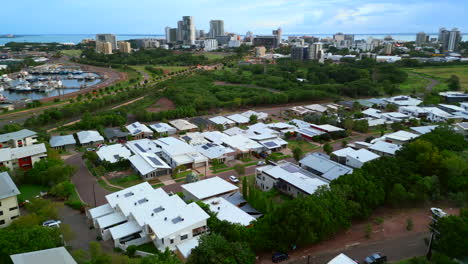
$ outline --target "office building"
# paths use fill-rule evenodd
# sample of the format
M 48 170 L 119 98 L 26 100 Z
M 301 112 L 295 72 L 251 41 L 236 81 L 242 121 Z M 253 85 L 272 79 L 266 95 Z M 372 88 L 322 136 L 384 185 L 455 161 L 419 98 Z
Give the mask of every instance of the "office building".
M 344 41 L 345 39 L 345 35 L 342 33 L 340 32 L 333 35 L 333 40 L 336 42 Z
M 118 43 L 119 49 L 120 52 L 123 53 L 131 53 L 132 49 L 131 50 L 131 46 L 129 42 L 122 41 Z
M 169 32 L 169 42 L 167 43 L 176 43 L 177 41 L 177 28 L 171 28 Z
M 171 33 L 171 28 L 167 26 L 166 28 L 165 26 L 165 38 L 167 43 L 170 43 L 171 42 L 170 31 Z
M 281 44 L 282 40 L 282 29 L 280 28 L 276 29 L 278 30 L 273 30 L 272 33 L 275 37 L 276 35 L 277 41 L 277 45 L 279 46 Z
M 7 227 L 15 218 L 19 217 L 20 213 L 18 205 L 17 195 L 21 194 L 20 193 L 17 187 L 12 180 L 8 172 L 1 172 L 0 175 L 0 228 Z
M 182 42 L 183 40 L 183 21 L 178 21 L 177 24 L 177 30 L 176 41 L 178 42 Z
M 255 47 L 255 57 L 261 57 L 265 56 L 266 52 L 266 48 L 263 46 L 258 46 L 260 47 Z
M 108 54 L 112 54 L 112 44 L 109 42 L 96 42 L 96 51 L 97 53 Z
M 279 44 L 278 41 L 277 36 L 255 36 L 253 40 L 253 45 L 256 46 L 263 46 L 268 49 L 275 48 L 277 48 Z
M 291 49 L 291 58 L 292 60 L 301 61 L 306 59 L 306 55 L 308 50 L 308 47 L 300 46 L 293 46 Z
M 96 37 L 96 42 L 109 42 L 111 45 L 111 50 L 115 50 L 117 49 L 117 45 L 116 36 L 113 34 L 97 34 Z
M 414 43 L 418 46 L 421 46 L 428 42 L 428 37 L 429 37 L 426 33 L 422 32 L 418 32 L 420 33 L 417 33 L 416 38 L 416 42 Z
M 194 18 L 191 16 L 183 16 L 182 25 L 182 38 L 183 44 L 188 45 L 193 45 L 195 44 L 196 36 Z
M 354 34 L 345 34 L 344 36 L 344 40 L 346 40 L 350 42 L 351 43 L 355 42 L 354 41 L 354 36 L 355 38 Z
M 310 45 L 308 50 L 308 54 L 307 58 L 311 60 L 319 60 L 323 55 L 323 43 L 317 42 Z
M 448 47 L 447 51 L 457 51 L 459 47 L 459 45 L 461 41 L 461 34 L 460 32 L 456 27 L 449 32 Z
M 218 36 L 223 36 L 225 35 L 224 26 L 224 21 L 222 20 L 211 20 L 210 23 L 210 29 L 209 36 L 210 38 L 214 38 Z
M 142 48 L 145 49 L 158 48 L 160 47 L 160 43 L 158 39 L 152 38 L 147 38 L 143 39 L 137 39 L 135 40 L 137 48 L 142 49 Z
M 212 51 L 218 49 L 218 41 L 215 39 L 207 39 L 203 40 L 199 40 L 201 48 L 206 51 Z

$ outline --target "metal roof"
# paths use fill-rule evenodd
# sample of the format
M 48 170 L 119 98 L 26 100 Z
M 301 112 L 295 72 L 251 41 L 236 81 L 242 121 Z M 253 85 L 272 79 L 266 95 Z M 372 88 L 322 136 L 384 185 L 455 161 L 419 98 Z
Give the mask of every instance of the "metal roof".
M 219 177 L 215 176 L 215 177 L 210 178 L 196 182 L 182 185 L 182 189 L 188 192 L 198 199 L 201 200 L 229 192 L 231 192 L 239 189 L 238 187 L 226 181 Z
M 57 247 L 59 248 L 54 248 L 31 252 L 12 255 L 10 256 L 14 264 L 40 264 L 44 263 L 51 264 L 78 264 L 72 257 L 67 250 L 63 247 Z
M 10 140 L 20 140 L 29 137 L 35 136 L 38 134 L 35 132 L 27 129 L 24 129 L 14 132 L 3 134 L 0 135 L 0 142 L 6 142 Z
M 308 155 L 298 162 L 303 166 L 305 166 L 320 174 L 318 175 L 330 181 L 331 181 L 343 175 L 348 174 L 353 172 L 353 169 L 346 166 L 338 163 L 329 159 L 327 155 L 317 152 Z
M 8 172 L 1 172 L 0 175 L 0 199 L 2 199 L 18 195 L 20 194 L 20 192 L 17 187 L 14 183 L 10 176 Z
M 76 141 L 73 135 L 65 135 L 63 136 L 53 136 L 51 137 L 49 142 L 51 147 L 57 147 L 69 145 L 75 145 L 76 143 Z

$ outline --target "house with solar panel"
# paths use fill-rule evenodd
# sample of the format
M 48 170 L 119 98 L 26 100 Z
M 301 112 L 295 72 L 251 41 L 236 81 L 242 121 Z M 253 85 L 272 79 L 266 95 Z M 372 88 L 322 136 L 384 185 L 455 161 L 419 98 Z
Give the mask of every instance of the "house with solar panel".
M 277 163 L 272 163 L 266 166 L 256 168 L 255 181 L 257 186 L 264 191 L 268 191 L 274 188 L 284 193 L 293 197 L 297 197 L 303 195 L 310 195 L 314 193 L 322 186 L 328 186 L 329 181 L 294 164 L 289 162 L 284 161 Z
M 207 220 L 210 216 L 194 202 L 188 204 L 181 199 L 178 195 L 170 195 L 161 188 L 154 189 L 149 183 L 146 182 L 109 194 L 105 198 L 108 203 L 88 210 L 87 215 L 94 227 L 97 229 L 103 240 L 113 240 L 114 247 L 125 250 L 132 245 L 139 245 L 151 242 L 158 250 L 163 251 L 167 248 L 173 251 L 182 250 L 190 254 L 191 249 L 197 246 L 199 236 L 208 231 Z
M 131 124 L 126 126 L 126 128 L 129 132 L 129 135 L 132 136 L 132 140 L 133 139 L 152 138 L 153 134 L 153 131 L 144 124 L 142 124 L 139 122 L 135 122 Z
M 343 175 L 350 174 L 353 172 L 353 169 L 347 166 L 341 164 L 330 159 L 328 155 L 319 152 L 315 152 L 308 155 L 299 161 L 300 166 L 304 169 L 326 180 L 327 181 L 331 181 L 336 179 Z
M 156 123 L 149 126 L 149 127 L 155 131 L 159 136 L 167 136 L 176 134 L 177 132 L 176 128 L 173 127 L 166 123 Z
M 128 159 L 132 168 L 140 175 L 143 180 L 150 180 L 162 176 L 171 174 L 172 168 L 160 157 L 162 149 L 155 144 L 154 141 L 147 139 L 140 139 L 127 142 L 126 147 L 133 153 Z
M 217 161 L 218 162 L 223 163 L 230 160 L 234 160 L 236 156 L 236 151 L 233 149 L 224 145 L 211 142 L 207 139 L 205 137 L 204 133 L 210 133 L 208 132 L 201 133 L 199 132 L 192 132 L 181 136 L 180 139 L 192 146 L 200 153 L 204 156 L 208 158 L 209 162 Z M 218 131 L 214 131 L 214 132 L 222 133 Z
M 119 128 L 105 128 L 104 131 L 104 136 L 106 140 L 110 143 L 113 143 L 118 142 L 123 143 L 127 141 L 127 137 L 129 134 L 128 132 L 124 131 L 123 131 Z
M 196 148 L 179 139 L 172 137 L 165 137 L 153 141 L 161 150 L 160 155 L 167 164 L 173 168 L 183 166 L 186 168 L 196 168 L 203 167 L 208 165 L 208 158 L 199 153 Z

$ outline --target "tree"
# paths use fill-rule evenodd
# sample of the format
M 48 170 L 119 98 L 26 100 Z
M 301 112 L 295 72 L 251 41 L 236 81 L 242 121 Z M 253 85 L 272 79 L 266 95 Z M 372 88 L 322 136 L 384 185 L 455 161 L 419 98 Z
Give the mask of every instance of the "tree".
M 246 243 L 240 242 L 228 242 L 223 236 L 213 233 L 211 234 L 202 236 L 200 239 L 199 245 L 193 249 L 187 261 L 188 264 L 238 264 L 255 263 L 255 255 Z
M 39 198 L 32 198 L 29 203 L 26 203 L 26 208 L 28 212 L 33 213 L 40 217 L 41 221 L 44 221 L 50 219 L 57 219 L 58 217 L 58 211 L 56 206 L 50 200 Z
M 257 115 L 251 115 L 249 118 L 249 123 L 252 124 L 256 124 L 258 122 L 258 118 Z
M 450 257 L 455 258 L 459 258 L 467 256 L 468 252 L 468 240 L 466 239 L 468 236 L 468 209 L 462 209 L 459 216 L 455 216 L 451 215 L 439 219 L 436 225 L 436 228 L 439 234 L 436 237 L 434 245 L 434 249 L 438 251 L 442 252 Z
M 329 155 L 333 152 L 333 148 L 329 143 L 325 143 L 323 146 L 323 150 Z
M 459 77 L 455 75 L 451 75 L 451 77 L 447 80 L 448 84 L 448 86 L 449 90 L 453 91 L 457 91 L 461 89 L 460 81 Z
M 296 161 L 298 161 L 302 159 L 303 155 L 304 154 L 302 149 L 298 146 L 294 148 L 292 152 L 293 152 L 293 156 Z
M 233 168 L 239 176 L 244 175 L 245 173 L 245 167 L 241 164 L 235 164 Z
M 75 186 L 71 182 L 67 181 L 65 181 L 58 184 L 53 187 L 52 188 L 49 193 L 52 195 L 62 199 L 66 199 L 73 194 Z

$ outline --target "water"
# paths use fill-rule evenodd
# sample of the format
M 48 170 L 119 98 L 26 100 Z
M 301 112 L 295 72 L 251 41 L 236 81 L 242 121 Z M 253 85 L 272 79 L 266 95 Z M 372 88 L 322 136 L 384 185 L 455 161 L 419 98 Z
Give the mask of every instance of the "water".
M 50 77 L 54 80 L 58 77 L 62 81 L 64 88 L 55 89 L 51 91 L 47 92 L 17 92 L 10 90 L 6 90 L 1 93 L 7 98 L 12 101 L 27 99 L 38 100 L 43 98 L 61 95 L 77 91 L 79 91 L 81 86 L 85 84 L 89 87 L 98 84 L 102 80 L 98 79 L 86 81 L 79 81 L 75 79 L 67 79 L 67 75 L 33 75 L 38 78 L 43 77 L 47 78 Z M 11 85 L 15 85 L 19 83 L 19 80 L 14 80 Z M 95 73 L 90 73 L 91 76 L 98 77 Z M 83 77 L 88 74 L 81 74 Z M 81 76 L 76 74 L 73 76 Z
M 0 38 L 0 45 L 4 45 L 6 43 L 14 41 L 15 42 L 31 42 L 48 43 L 52 42 L 63 43 L 74 43 L 76 44 L 80 42 L 84 39 L 94 39 L 96 35 L 92 34 L 58 34 L 56 35 L 29 35 L 21 36 L 13 38 Z M 416 38 L 416 33 L 391 33 L 387 34 L 355 34 L 355 39 L 366 39 L 370 37 L 380 39 L 382 39 L 388 35 L 391 35 L 394 39 L 404 41 L 414 41 Z M 116 35 L 117 40 L 125 40 L 141 38 L 164 38 L 164 35 L 134 35 L 129 34 L 125 35 Z M 324 34 L 305 33 L 301 34 L 284 34 L 285 37 L 290 36 L 303 36 L 305 35 L 321 37 L 332 37 L 334 34 Z M 437 38 L 438 34 L 434 33 L 430 34 L 430 38 Z M 468 34 L 462 34 L 463 41 L 468 39 Z

